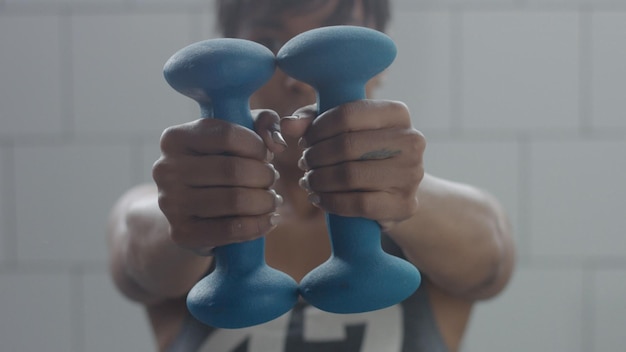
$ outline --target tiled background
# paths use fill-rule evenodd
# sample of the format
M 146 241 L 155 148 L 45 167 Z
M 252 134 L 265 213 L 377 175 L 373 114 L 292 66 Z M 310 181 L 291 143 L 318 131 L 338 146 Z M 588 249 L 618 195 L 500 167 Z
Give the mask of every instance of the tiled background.
M 390 32 L 397 42 L 400 53 L 379 96 L 407 101 L 417 126 L 429 139 L 425 166 L 433 174 L 478 185 L 499 196 L 514 224 L 519 256 L 518 271 L 503 295 L 477 306 L 464 346 L 464 352 L 506 351 L 577 352 L 623 351 L 626 344 L 626 113 L 626 2 L 606 0 L 397 0 L 394 9 L 395 20 Z M 157 143 L 162 128 L 196 118 L 196 105 L 169 89 L 160 75 L 163 64 L 178 48 L 213 35 L 212 0 L 0 0 L 0 351 L 150 351 L 155 349 L 143 311 L 125 300 L 115 291 L 108 277 L 104 228 L 108 212 L 115 199 L 126 189 L 149 178 L 151 164 L 158 154 Z

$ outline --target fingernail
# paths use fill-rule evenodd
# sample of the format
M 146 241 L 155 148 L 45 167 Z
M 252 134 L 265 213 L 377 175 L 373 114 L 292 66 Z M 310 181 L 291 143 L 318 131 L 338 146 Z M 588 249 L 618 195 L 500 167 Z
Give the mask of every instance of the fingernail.
M 276 204 L 277 206 L 282 205 L 283 205 L 284 199 L 283 201 L 283 196 L 279 195 L 281 194 L 276 193 Z
M 280 214 L 274 213 L 270 218 L 270 224 L 273 226 L 277 226 L 280 222 L 281 221 Z
M 309 195 L 308 198 L 311 203 L 316 206 L 319 206 L 320 200 L 320 199 L 319 195 L 313 193 Z
M 273 190 L 275 197 L 275 204 L 277 207 L 283 204 L 284 201 L 282 196 L 274 191 Z
M 274 153 L 268 150 L 266 155 L 266 159 L 269 163 L 270 162 L 274 159 Z
M 308 146 L 308 144 L 304 138 L 300 138 L 298 142 L 299 147 L 303 148 L 307 148 Z
M 300 158 L 298 162 L 298 166 L 301 170 L 306 171 L 308 170 L 308 166 L 304 157 L 304 156 Z
M 273 131 L 271 134 L 272 140 L 277 143 L 286 147 L 287 147 L 287 144 L 282 135 L 279 131 Z
M 295 114 L 292 115 L 283 117 L 282 118 L 282 119 L 295 120 L 301 119 L 300 118 L 300 116 Z
M 300 179 L 299 182 L 300 187 L 301 187 L 308 191 L 311 191 L 310 186 L 308 180 L 308 176 L 306 173 L 305 176 Z
M 277 170 L 273 164 L 269 164 L 269 166 L 273 169 L 274 173 L 274 181 L 278 181 L 276 180 L 280 179 L 280 174 Z

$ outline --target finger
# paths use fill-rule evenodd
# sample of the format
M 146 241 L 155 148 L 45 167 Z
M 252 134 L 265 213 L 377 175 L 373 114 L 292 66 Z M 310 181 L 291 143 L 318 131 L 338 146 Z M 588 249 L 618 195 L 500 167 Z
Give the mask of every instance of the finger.
M 197 120 L 192 122 L 168 128 L 164 131 L 161 137 L 161 149 L 164 155 L 177 154 L 197 155 L 220 154 L 236 155 L 242 157 L 260 160 L 268 160 L 268 152 L 263 141 L 259 135 L 247 128 L 229 122 L 216 119 L 207 118 Z
M 361 100 L 341 105 L 325 112 L 317 117 L 312 123 L 303 136 L 305 146 L 312 145 L 322 140 L 347 132 L 382 129 L 387 128 L 411 128 L 410 114 L 406 105 L 400 102 L 379 100 Z
M 313 194 L 309 197 L 315 205 L 325 210 L 326 212 L 347 217 L 361 217 L 383 222 L 404 220 L 414 213 L 417 208 L 417 201 L 415 197 L 411 200 L 407 202 L 403 201 L 399 203 L 397 195 L 387 192 L 378 191 L 380 192 L 346 192 Z
M 280 122 L 280 118 L 277 113 L 271 110 L 253 110 L 253 116 L 255 123 L 255 130 L 262 139 L 268 149 L 274 153 L 279 153 L 283 151 L 287 148 L 287 144 L 284 139 L 281 133 Z
M 163 186 L 174 184 L 181 184 L 185 186 L 196 188 L 205 187 L 223 186 L 261 188 L 270 188 L 280 176 L 272 164 L 257 160 L 232 156 L 214 155 L 208 156 L 181 156 L 177 158 L 161 158 L 153 165 L 153 177 L 156 183 Z
M 271 213 L 257 216 L 239 217 L 233 217 L 209 219 L 197 219 L 196 221 L 188 222 L 186 226 L 172 226 L 171 237 L 174 242 L 183 247 L 191 249 L 200 248 L 210 248 L 252 240 L 263 236 L 275 228 L 280 218 L 278 214 Z
M 302 137 L 313 120 L 316 117 L 317 113 L 316 105 L 309 105 L 296 110 L 291 116 L 283 117 L 280 122 L 281 127 L 281 131 L 287 136 L 294 138 L 298 138 Z
M 383 159 L 398 157 L 420 157 L 425 146 L 425 141 L 421 133 L 412 129 L 394 129 L 358 131 L 345 133 L 323 140 L 304 151 L 299 166 L 304 170 L 337 164 L 342 162 L 351 161 Z
M 394 162 L 390 160 L 378 160 L 376 161 L 365 161 L 349 162 L 338 165 L 318 168 L 308 171 L 300 181 L 300 185 L 308 191 L 317 193 L 326 192 L 378 191 L 383 190 L 391 190 L 397 186 L 404 185 L 417 184 L 419 175 L 419 168 L 406 168 L 400 167 Z
M 277 207 L 282 203 L 282 198 L 272 190 L 238 187 L 213 187 L 211 188 L 199 189 L 189 194 L 185 201 L 182 211 L 197 220 L 202 219 L 243 216 L 255 216 L 275 212 Z
M 314 118 L 316 117 L 318 112 L 317 108 L 317 104 L 311 104 L 302 107 L 296 110 L 293 114 L 295 116 L 310 118 Z

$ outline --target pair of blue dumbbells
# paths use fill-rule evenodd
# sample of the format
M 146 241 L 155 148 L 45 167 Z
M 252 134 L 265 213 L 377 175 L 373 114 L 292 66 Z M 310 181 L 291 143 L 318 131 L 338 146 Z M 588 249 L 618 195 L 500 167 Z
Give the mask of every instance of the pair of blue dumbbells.
M 332 255 L 328 260 L 305 276 L 299 286 L 291 277 L 266 265 L 264 256 L 265 238 L 215 248 L 215 270 L 196 284 L 187 296 L 187 306 L 192 315 L 205 324 L 222 328 L 240 328 L 260 324 L 276 318 L 290 310 L 296 303 L 299 295 L 315 307 L 332 313 L 359 313 L 388 307 L 405 299 L 417 289 L 421 280 L 419 272 L 413 265 L 382 250 L 380 240 L 380 228 L 375 221 L 361 218 L 350 218 L 327 214 L 327 223 L 331 239 Z M 203 118 L 219 118 L 253 129 L 253 122 L 249 109 L 249 97 L 271 77 L 277 66 L 287 74 L 314 87 L 317 92 L 318 113 L 323 112 L 342 104 L 366 98 L 365 87 L 367 81 L 390 65 L 396 57 L 396 48 L 392 40 L 383 33 L 368 28 L 349 26 L 334 26 L 315 29 L 298 35 L 285 44 L 276 55 L 262 45 L 242 39 L 216 39 L 199 42 L 182 49 L 173 55 L 164 66 L 164 74 L 167 81 L 175 90 L 197 101 Z

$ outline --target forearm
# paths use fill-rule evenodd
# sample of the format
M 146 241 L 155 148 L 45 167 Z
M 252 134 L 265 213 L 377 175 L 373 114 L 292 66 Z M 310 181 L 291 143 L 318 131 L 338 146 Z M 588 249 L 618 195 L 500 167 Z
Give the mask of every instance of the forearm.
M 506 284 L 511 274 L 514 260 L 514 249 L 508 222 L 501 208 L 492 197 L 474 188 L 425 175 L 418 191 L 419 206 L 416 215 L 393 228 L 388 234 L 400 245 L 408 259 L 416 265 L 428 279 L 436 285 L 452 294 L 472 299 L 481 299 L 490 297 L 498 293 Z
M 108 236 L 110 251 L 110 266 L 113 279 L 120 290 L 131 299 L 149 304 L 158 302 L 164 299 L 178 297 L 185 294 L 205 272 L 210 264 L 211 258 L 199 256 L 176 245 L 169 237 L 169 224 L 158 207 L 156 188 L 150 184 L 133 189 L 123 196 L 115 206 L 111 215 Z

